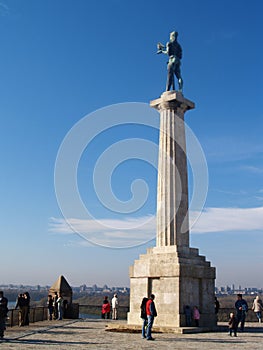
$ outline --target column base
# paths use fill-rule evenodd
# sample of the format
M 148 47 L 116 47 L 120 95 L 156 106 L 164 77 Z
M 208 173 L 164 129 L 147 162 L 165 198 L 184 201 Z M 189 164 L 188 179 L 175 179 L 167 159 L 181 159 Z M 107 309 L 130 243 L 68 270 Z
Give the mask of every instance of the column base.
M 216 319 L 214 309 L 215 268 L 211 267 L 209 262 L 206 261 L 204 256 L 200 256 L 197 249 L 189 248 L 186 247 L 183 251 L 178 252 L 176 246 L 171 246 L 167 247 L 156 247 L 148 249 L 147 254 L 141 255 L 139 260 L 136 260 L 134 264 L 130 269 L 130 311 L 128 314 L 128 325 L 141 325 L 140 312 L 140 306 L 142 298 L 154 294 L 157 311 L 158 315 L 154 322 L 155 326 L 162 327 L 186 327 L 186 319 L 184 311 L 185 306 L 189 305 L 192 310 L 195 305 L 199 308 L 201 315 L 199 326 L 213 328 L 216 326 Z M 190 326 L 195 326 L 192 321 Z

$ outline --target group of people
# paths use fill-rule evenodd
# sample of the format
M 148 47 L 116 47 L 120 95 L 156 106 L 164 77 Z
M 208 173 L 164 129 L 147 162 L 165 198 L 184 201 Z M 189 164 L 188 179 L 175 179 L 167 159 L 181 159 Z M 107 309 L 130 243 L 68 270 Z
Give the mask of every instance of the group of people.
M 194 306 L 192 311 L 189 305 L 185 305 L 184 310 L 186 322 L 186 326 L 188 327 L 192 325 L 192 320 L 194 321 L 194 325 L 197 327 L 199 327 L 200 313 L 197 305 Z
M 28 292 L 26 292 L 18 295 L 16 302 L 15 309 L 19 309 L 18 317 L 19 319 L 19 325 L 20 327 L 29 325 L 30 304 L 30 296 Z
M 195 305 L 192 310 L 189 305 L 185 305 L 184 307 L 185 321 L 187 327 L 189 327 L 193 325 L 196 327 L 199 327 L 200 313 L 198 306 L 196 305 Z M 218 297 L 215 297 L 214 302 L 215 314 L 217 318 L 218 311 L 219 313 L 220 304 L 217 298 Z
M 242 332 L 244 331 L 245 321 L 248 310 L 248 306 L 247 301 L 243 299 L 242 294 L 238 294 L 237 296 L 237 300 L 235 303 L 236 314 L 230 312 L 230 316 L 228 324 L 229 324 L 229 335 L 232 336 L 232 334 L 237 337 L 237 331 L 239 323 L 240 323 L 240 331 Z M 257 295 L 253 302 L 252 307 L 251 309 L 254 311 L 259 322 L 260 324 L 262 320 L 263 303 L 259 297 Z
M 150 298 L 143 297 L 140 308 L 141 310 L 141 317 L 143 321 L 142 326 L 142 338 L 146 338 L 148 340 L 153 340 L 151 333 L 154 320 L 157 314 L 154 302 L 155 296 L 151 294 Z M 237 330 L 240 323 L 240 331 L 244 331 L 245 321 L 248 310 L 248 306 L 247 301 L 243 299 L 242 294 L 238 294 L 237 299 L 235 303 L 236 315 L 231 311 L 230 316 L 228 323 L 229 327 L 229 335 L 232 336 L 232 334 L 237 337 Z M 186 319 L 186 326 L 191 326 L 193 319 L 195 327 L 199 327 L 200 313 L 198 307 L 194 306 L 192 310 L 189 305 L 184 306 L 184 311 Z M 257 295 L 254 300 L 251 308 L 255 313 L 259 323 L 263 322 L 262 321 L 263 304 L 261 299 Z M 214 308 L 215 306 L 215 313 L 217 316 L 220 306 L 218 299 L 215 297 Z
M 140 308 L 141 308 L 141 317 L 143 321 L 142 326 L 142 339 L 146 338 L 148 340 L 155 340 L 152 336 L 152 328 L 154 321 L 154 319 L 157 315 L 156 307 L 154 302 L 155 296 L 154 294 L 151 294 L 149 298 L 144 297 L 142 300 Z
M 148 340 L 155 340 L 152 337 L 152 327 L 157 313 L 154 301 L 155 297 L 152 293 L 149 298 L 145 297 L 142 300 L 140 308 L 141 309 L 142 327 L 142 338 L 146 338 Z M 248 303 L 243 299 L 242 294 L 237 294 L 237 298 L 235 305 L 236 313 L 231 312 L 228 323 L 229 327 L 229 335 L 237 336 L 238 325 L 240 324 L 240 331 L 244 331 L 245 321 L 248 310 Z M 67 305 L 67 300 L 64 300 L 60 293 L 55 292 L 54 297 L 50 294 L 47 301 L 48 311 L 48 316 L 49 320 L 62 320 L 63 314 L 63 310 Z M 19 327 L 29 325 L 30 300 L 30 296 L 28 292 L 19 295 L 14 309 L 19 309 Z M 101 317 L 109 319 L 110 317 L 110 313 L 112 310 L 112 320 L 118 320 L 118 307 L 119 303 L 117 294 L 114 294 L 113 298 L 109 301 L 108 296 L 105 296 L 102 304 Z M 3 338 L 5 329 L 5 323 L 8 311 L 8 299 L 4 295 L 3 291 L 0 291 L 0 338 Z M 198 307 L 194 306 L 192 310 L 188 304 L 184 308 L 186 320 L 186 326 L 191 326 L 193 318 L 195 327 L 199 327 L 200 313 Z M 254 300 L 251 308 L 255 313 L 260 324 L 262 320 L 263 302 L 257 295 Z M 215 314 L 218 313 L 220 305 L 216 297 L 215 298 Z
M 65 298 L 64 300 L 61 293 L 54 292 L 54 297 L 50 294 L 49 293 L 47 302 L 48 310 L 48 319 L 51 320 L 62 320 L 63 316 L 63 312 L 67 305 L 67 301 Z
M 119 306 L 118 298 L 117 294 L 114 294 L 113 298 L 111 300 L 111 304 L 108 298 L 108 296 L 105 296 L 103 302 L 101 312 L 101 317 L 104 319 L 109 319 L 110 317 L 110 313 L 112 310 L 112 320 L 117 320 L 118 318 L 118 304 Z

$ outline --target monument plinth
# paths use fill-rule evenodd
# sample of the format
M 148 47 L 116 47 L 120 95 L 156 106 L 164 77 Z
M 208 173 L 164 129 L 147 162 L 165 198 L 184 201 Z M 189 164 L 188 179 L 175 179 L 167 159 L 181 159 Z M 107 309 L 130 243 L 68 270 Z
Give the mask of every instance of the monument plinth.
M 194 108 L 194 103 L 184 98 L 181 92 L 173 91 L 166 91 L 157 99 L 149 104 L 160 112 L 159 156 L 158 167 L 157 203 L 157 226 L 156 247 L 148 249 L 146 254 L 140 256 L 130 269 L 130 311 L 128 315 L 128 325 L 141 325 L 140 312 L 141 299 L 155 293 L 155 302 L 158 314 L 153 324 L 161 327 L 186 327 L 186 321 L 183 308 L 188 304 L 192 309 L 196 304 L 201 312 L 200 327 L 213 328 L 216 324 L 214 306 L 215 268 L 211 267 L 204 257 L 199 255 L 198 250 L 189 247 L 188 184 L 184 113 Z

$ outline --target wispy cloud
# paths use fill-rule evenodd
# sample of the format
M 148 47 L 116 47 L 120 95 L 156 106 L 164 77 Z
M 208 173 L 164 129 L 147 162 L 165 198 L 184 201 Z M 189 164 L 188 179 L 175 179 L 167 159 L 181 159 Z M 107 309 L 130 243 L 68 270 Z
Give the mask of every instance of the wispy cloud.
M 242 166 L 242 168 L 240 169 L 248 171 L 252 173 L 258 174 L 262 174 L 263 173 L 263 169 L 262 167 L 250 166 Z
M 8 14 L 9 12 L 9 8 L 5 3 L 1 2 L 0 3 L 0 15 L 1 15 L 3 16 Z
M 240 231 L 244 231 L 263 230 L 263 207 L 259 207 L 257 208 L 209 208 L 205 209 L 195 225 L 193 226 L 192 231 L 194 233 L 206 233 L 219 232 Z
M 206 39 L 205 37 L 205 42 L 208 44 L 212 44 L 215 42 L 221 41 L 232 40 L 236 37 L 237 33 L 236 31 L 226 31 L 220 30 L 218 31 L 213 31 L 208 33 Z
M 129 218 L 122 220 L 105 219 L 95 220 L 85 220 L 73 218 L 67 220 L 60 218 L 50 218 L 50 232 L 62 234 L 72 234 L 77 232 L 89 242 L 99 245 L 118 248 L 129 247 L 143 244 L 155 238 L 156 234 L 156 219 L 153 215 L 139 218 Z M 208 208 L 204 210 L 196 223 L 191 228 L 191 218 L 197 217 L 195 212 L 190 213 L 190 221 L 191 233 L 195 234 L 221 232 L 238 231 L 246 231 L 263 230 L 263 206 L 256 208 Z
M 235 161 L 246 161 L 250 159 L 254 159 L 262 155 L 262 151 L 263 147 L 262 142 L 257 142 L 259 143 L 245 141 L 237 137 L 219 137 L 207 138 L 204 142 L 204 147 L 207 158 L 209 162 L 217 163 L 221 163 L 223 162 L 227 163 Z
M 107 219 L 87 220 L 72 218 L 66 220 L 61 218 L 50 218 L 49 232 L 64 234 L 69 234 L 78 233 L 88 241 L 92 242 L 94 244 L 113 247 L 123 247 L 139 245 L 155 238 L 156 220 L 154 216 L 144 216 L 146 217 L 134 218 L 127 218 L 123 220 L 111 219 Z
M 218 189 L 214 188 L 216 189 L 212 189 L 210 190 L 218 193 L 220 193 L 230 195 L 238 196 L 243 195 L 247 195 L 247 192 L 243 190 L 241 190 L 234 192 L 236 191 L 231 191 Z

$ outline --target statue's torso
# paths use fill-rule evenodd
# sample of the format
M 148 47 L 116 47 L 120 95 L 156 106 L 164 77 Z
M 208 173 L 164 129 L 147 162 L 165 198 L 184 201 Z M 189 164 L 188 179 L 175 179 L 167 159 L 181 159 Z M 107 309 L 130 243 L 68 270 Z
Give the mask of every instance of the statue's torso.
M 182 50 L 180 44 L 176 41 L 171 42 L 171 41 L 167 43 L 167 52 L 169 57 L 172 56 L 176 56 L 176 58 L 181 59 L 182 57 Z

